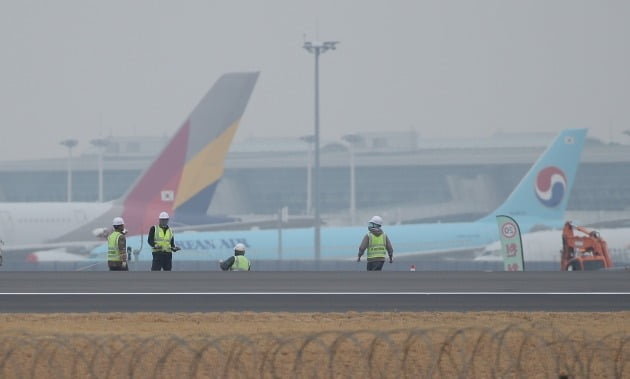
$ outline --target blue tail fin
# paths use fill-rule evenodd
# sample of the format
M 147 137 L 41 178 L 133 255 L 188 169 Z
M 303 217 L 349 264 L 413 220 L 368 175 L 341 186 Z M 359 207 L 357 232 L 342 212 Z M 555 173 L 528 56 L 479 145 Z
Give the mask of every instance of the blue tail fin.
M 547 224 L 554 222 L 563 222 L 568 200 L 575 178 L 582 150 L 586 139 L 587 129 L 566 129 L 560 133 L 553 142 L 530 169 L 504 203 L 487 217 L 493 222 L 496 215 L 505 214 L 531 225 L 538 223 Z

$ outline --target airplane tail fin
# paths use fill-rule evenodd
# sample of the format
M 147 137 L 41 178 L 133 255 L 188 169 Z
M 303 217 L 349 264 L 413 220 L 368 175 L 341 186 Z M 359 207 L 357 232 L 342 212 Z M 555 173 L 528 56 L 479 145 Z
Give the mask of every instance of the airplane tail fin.
M 505 214 L 526 222 L 526 224 L 533 225 L 539 220 L 557 221 L 562 224 L 570 193 L 574 183 L 582 149 L 586 139 L 587 129 L 566 129 L 560 133 L 521 180 L 517 186 L 502 205 L 484 219 L 494 222 L 496 215 Z
M 172 219 L 181 218 L 183 214 L 205 215 L 218 183 L 224 172 L 224 160 L 257 80 L 259 72 L 252 73 L 233 73 L 222 75 L 184 122 L 152 164 L 143 172 L 121 200 L 123 207 L 123 216 L 125 224 L 139 229 L 129 231 L 138 233 L 144 228 L 155 223 L 160 212 L 167 211 Z

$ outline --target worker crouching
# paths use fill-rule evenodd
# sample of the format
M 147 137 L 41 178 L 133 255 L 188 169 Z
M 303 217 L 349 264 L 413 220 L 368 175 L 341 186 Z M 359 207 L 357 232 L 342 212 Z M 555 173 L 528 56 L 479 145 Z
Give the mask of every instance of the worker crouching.
M 246 249 L 244 243 L 237 243 L 234 248 L 234 255 L 225 260 L 226 261 L 221 262 L 220 266 L 223 271 L 251 271 L 251 263 L 248 258 L 244 257 Z

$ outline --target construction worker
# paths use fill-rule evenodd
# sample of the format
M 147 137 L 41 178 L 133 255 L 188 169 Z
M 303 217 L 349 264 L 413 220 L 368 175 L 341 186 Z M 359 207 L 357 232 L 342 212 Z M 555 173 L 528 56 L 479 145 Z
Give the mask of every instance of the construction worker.
M 159 224 L 151 227 L 148 236 L 148 243 L 152 248 L 152 253 L 153 257 L 152 262 L 151 271 L 158 271 L 162 270 L 167 271 L 171 271 L 172 267 L 172 253 L 179 250 L 179 247 L 175 247 L 173 231 L 168 227 L 169 217 L 168 212 L 161 212 L 159 215 Z
M 124 225 L 124 220 L 120 217 L 115 217 L 112 223 L 113 229 L 112 233 L 108 235 L 108 266 L 110 271 L 128 271 L 127 258 L 126 241 Z
M 383 221 L 380 216 L 373 216 L 368 223 L 368 232 L 364 237 L 359 247 L 357 262 L 360 262 L 361 258 L 367 248 L 367 271 L 381 271 L 386 257 L 386 252 L 389 257 L 389 263 L 393 263 L 393 247 L 387 235 L 383 232 L 381 228 Z
M 226 261 L 221 262 L 220 266 L 223 271 L 251 271 L 251 263 L 248 258 L 244 256 L 246 249 L 244 243 L 237 243 L 234 247 L 234 255 L 225 260 Z

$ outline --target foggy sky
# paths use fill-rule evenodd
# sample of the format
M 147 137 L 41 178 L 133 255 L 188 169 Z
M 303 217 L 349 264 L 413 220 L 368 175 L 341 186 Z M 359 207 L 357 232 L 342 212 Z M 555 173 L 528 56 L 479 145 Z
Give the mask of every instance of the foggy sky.
M 65 156 L 66 150 L 57 143 L 68 136 L 80 139 L 77 153 L 87 149 L 89 140 L 98 136 L 171 135 L 219 76 L 228 71 L 262 71 L 236 137 L 237 143 L 251 137 L 297 137 L 313 133 L 313 56 L 302 49 L 303 40 L 340 40 L 339 49 L 321 56 L 321 137 L 334 139 L 344 134 L 363 131 L 414 130 L 426 137 L 485 137 L 497 131 L 556 131 L 569 127 L 588 127 L 591 135 L 605 140 L 629 141 L 621 132 L 630 128 L 630 2 L 621 0 L 453 1 L 231 0 L 227 1 L 69 0 L 48 1 L 4 0 L 0 3 L 0 127 L 2 131 L 0 160 L 7 160 Z

